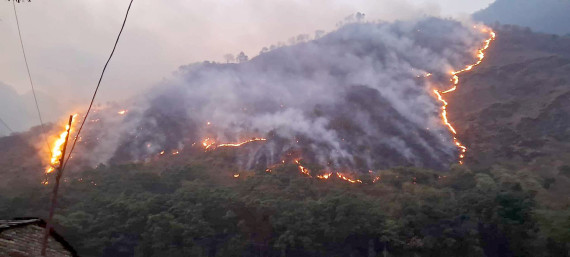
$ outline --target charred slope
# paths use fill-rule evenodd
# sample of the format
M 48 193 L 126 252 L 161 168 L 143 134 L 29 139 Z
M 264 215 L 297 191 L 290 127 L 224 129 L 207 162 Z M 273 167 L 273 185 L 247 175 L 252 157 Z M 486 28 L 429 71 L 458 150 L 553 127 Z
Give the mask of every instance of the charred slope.
M 511 26 L 497 28 L 498 38 L 488 52 L 486 61 L 474 71 L 463 75 L 461 88 L 449 97 L 449 117 L 454 123 L 462 140 L 470 147 L 467 162 L 479 167 L 487 167 L 495 163 L 506 162 L 541 168 L 544 173 L 552 175 L 557 173 L 557 167 L 570 164 L 570 38 L 534 33 L 522 28 Z
M 200 63 L 181 67 L 174 79 L 165 82 L 144 100 L 148 105 L 139 112 L 138 122 L 128 136 L 120 139 L 112 161 L 140 160 L 163 151 L 169 152 L 174 148 L 187 148 L 191 145 L 200 145 L 206 138 L 225 143 L 238 142 L 255 137 L 270 137 L 255 158 L 241 162 L 255 165 L 265 161 L 267 166 L 280 162 L 282 157 L 293 151 L 302 151 L 302 158 L 330 169 L 348 169 L 365 171 L 404 165 L 444 169 L 456 161 L 457 152 L 449 131 L 441 123 L 439 115 L 440 103 L 433 97 L 430 86 L 421 76 L 429 72 L 447 83 L 449 69 L 473 62 L 472 54 L 489 35 L 480 31 L 453 21 L 433 18 L 426 18 L 415 21 L 387 23 L 350 24 L 318 39 L 264 53 L 250 61 L 233 64 Z M 249 169 L 254 166 L 248 165 L 243 169 Z

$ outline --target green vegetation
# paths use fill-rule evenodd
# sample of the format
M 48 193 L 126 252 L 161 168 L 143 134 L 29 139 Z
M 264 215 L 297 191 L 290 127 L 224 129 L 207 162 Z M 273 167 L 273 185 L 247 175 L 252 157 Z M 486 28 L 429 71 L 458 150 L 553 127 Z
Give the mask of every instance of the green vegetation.
M 198 163 L 184 165 L 159 168 L 150 165 L 136 164 L 89 169 L 66 178 L 58 211 L 56 229 L 84 256 L 557 256 L 568 256 L 570 236 L 570 209 L 554 210 L 544 208 L 534 199 L 542 183 L 512 171 L 497 168 L 475 172 L 459 166 L 446 173 L 413 168 L 398 168 L 379 172 L 382 180 L 373 184 L 367 175 L 362 175 L 363 184 L 352 184 L 336 179 L 322 181 L 300 175 L 296 166 L 284 165 L 275 169 L 269 174 L 262 171 L 242 172 L 240 177 L 236 179 L 222 168 Z M 18 185 L 18 189 L 5 188 L 0 197 L 0 216 L 36 216 L 47 213 L 49 188 L 38 184 Z

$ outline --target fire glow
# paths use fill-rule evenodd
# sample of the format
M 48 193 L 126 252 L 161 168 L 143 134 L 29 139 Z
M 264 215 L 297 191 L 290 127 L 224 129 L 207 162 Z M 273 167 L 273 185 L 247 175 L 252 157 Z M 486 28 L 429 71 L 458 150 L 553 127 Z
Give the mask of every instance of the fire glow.
M 254 138 L 244 141 L 236 143 L 225 143 L 216 145 L 216 141 L 210 138 L 207 138 L 202 141 L 202 146 L 207 150 L 212 149 L 210 148 L 227 147 L 240 147 L 253 142 L 266 141 L 268 140 L 264 138 Z
M 441 116 L 443 124 L 447 126 L 450 131 L 454 134 L 453 140 L 455 145 L 460 149 L 459 162 L 461 164 L 463 164 L 463 159 L 468 148 L 462 144 L 456 137 L 457 132 L 453 126 L 449 121 L 447 115 L 447 110 L 448 102 L 444 99 L 442 95 L 452 92 L 456 90 L 459 83 L 459 74 L 472 70 L 476 66 L 482 63 L 485 56 L 485 52 L 489 47 L 492 41 L 496 38 L 496 33 L 485 29 L 481 32 L 489 32 L 490 38 L 486 39 L 483 47 L 479 49 L 477 55 L 478 61 L 471 65 L 466 66 L 464 69 L 456 71 L 451 72 L 452 76 L 450 80 L 454 85 L 449 89 L 444 91 L 440 91 L 434 88 L 434 92 L 438 100 L 443 104 L 441 108 Z
M 332 177 L 335 175 L 340 179 L 346 181 L 350 183 L 363 183 L 361 180 L 357 179 L 352 179 L 348 177 L 342 173 L 338 172 L 332 172 L 322 175 L 317 175 L 316 178 L 326 180 Z M 293 161 L 297 164 L 299 169 L 301 173 L 307 176 L 312 178 L 312 177 L 309 170 L 305 167 L 300 164 L 300 160 Z M 379 180 L 374 180 L 373 183 L 377 182 Z
M 68 129 L 71 133 L 75 120 L 75 116 L 76 118 L 77 114 L 74 114 L 72 120 L 71 125 L 72 123 L 72 128 L 70 128 L 67 124 L 63 132 L 61 132 L 59 136 L 53 144 L 53 147 L 51 151 L 51 158 L 49 164 L 49 165 L 46 169 L 45 173 L 48 174 L 54 171 L 54 167 L 60 164 L 60 162 L 65 141 L 68 134 Z

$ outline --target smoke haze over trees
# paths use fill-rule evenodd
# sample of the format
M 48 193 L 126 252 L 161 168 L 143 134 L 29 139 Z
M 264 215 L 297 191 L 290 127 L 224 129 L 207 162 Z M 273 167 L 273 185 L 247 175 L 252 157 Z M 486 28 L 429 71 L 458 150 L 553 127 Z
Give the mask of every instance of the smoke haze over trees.
M 236 56 L 237 64 L 202 63 L 182 66 L 175 77 L 150 90 L 146 97 L 133 100 L 133 106 L 125 104 L 120 107 L 131 110 L 122 121 L 110 122 L 117 119 L 116 110 L 94 114 L 93 119 L 102 121 L 84 134 L 84 141 L 113 137 L 114 140 L 100 141 L 79 151 L 85 153 L 83 157 L 93 158 L 93 152 L 116 153 L 110 157 L 113 161 L 139 161 L 163 151 L 169 152 L 198 145 L 207 138 L 223 143 L 238 142 L 256 137 L 264 137 L 269 140 L 239 163 L 247 170 L 257 165 L 268 166 L 280 162 L 286 153 L 297 152 L 305 159 L 331 169 L 348 168 L 364 171 L 401 165 L 445 168 L 456 159 L 457 152 L 449 132 L 440 119 L 440 105 L 433 96 L 432 88 L 449 88 L 449 71 L 474 61 L 473 54 L 488 34 L 453 21 L 427 18 L 416 21 L 388 23 L 357 23 L 347 25 L 319 39 L 279 48 L 261 55 L 251 60 L 242 52 Z M 422 76 L 433 72 L 435 78 L 428 80 Z M 105 163 L 110 159 L 98 159 L 91 163 Z

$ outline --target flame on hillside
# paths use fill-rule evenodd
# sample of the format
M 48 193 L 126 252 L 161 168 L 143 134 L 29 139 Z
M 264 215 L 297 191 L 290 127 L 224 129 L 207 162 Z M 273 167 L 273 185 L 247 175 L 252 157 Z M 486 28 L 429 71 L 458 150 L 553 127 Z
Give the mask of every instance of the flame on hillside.
M 204 150 L 208 150 L 212 148 L 225 147 L 241 147 L 241 146 L 254 142 L 265 141 L 268 139 L 262 138 L 254 138 L 244 141 L 236 143 L 230 143 L 216 144 L 216 141 L 210 138 L 207 138 L 202 141 L 202 146 L 206 149 Z
M 62 157 L 64 144 L 68 135 L 68 130 L 71 132 L 73 129 L 73 125 L 74 125 L 77 114 L 72 115 L 71 129 L 68 124 L 67 126 L 66 124 L 65 128 L 59 135 L 53 144 L 53 146 L 51 150 L 51 157 L 49 161 L 49 165 L 46 169 L 45 173 L 48 174 L 54 171 L 55 167 L 60 164 L 60 161 Z
M 332 172 L 322 175 L 317 175 L 316 178 L 318 179 L 322 179 L 326 180 L 334 176 L 332 175 L 335 174 L 339 179 L 352 183 L 363 183 L 361 180 L 357 179 L 353 179 L 348 177 L 344 174 L 339 172 Z M 312 178 L 313 177 L 308 169 L 300 164 L 300 160 L 293 161 L 297 164 L 299 169 L 301 173 L 307 176 Z M 375 182 L 377 181 L 373 181 L 373 183 Z
M 449 90 L 441 91 L 434 88 L 434 92 L 438 100 L 443 104 L 441 108 L 441 116 L 443 124 L 454 134 L 453 140 L 455 145 L 460 149 L 459 162 L 461 164 L 463 164 L 463 160 L 467 151 L 467 147 L 460 142 L 455 135 L 458 133 L 453 126 L 449 121 L 447 115 L 447 110 L 448 102 L 444 99 L 442 95 L 452 92 L 456 90 L 459 83 L 459 74 L 472 70 L 476 66 L 482 63 L 485 56 L 485 52 L 489 47 L 491 43 L 496 37 L 496 33 L 487 29 L 483 29 L 482 32 L 489 32 L 490 36 L 484 43 L 483 47 L 479 49 L 477 55 L 478 61 L 475 63 L 467 66 L 461 70 L 451 72 L 452 76 L 450 80 L 453 86 Z M 427 73 L 426 77 L 432 74 Z

